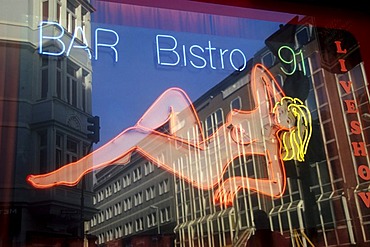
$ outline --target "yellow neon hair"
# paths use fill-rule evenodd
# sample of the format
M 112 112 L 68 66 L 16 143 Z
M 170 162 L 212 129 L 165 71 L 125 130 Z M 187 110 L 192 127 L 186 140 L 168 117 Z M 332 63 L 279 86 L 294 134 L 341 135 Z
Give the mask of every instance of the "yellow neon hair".
M 288 112 L 289 112 L 295 117 L 296 121 L 296 126 L 290 129 L 285 129 L 281 136 L 282 142 L 282 150 L 283 160 L 290 160 L 294 159 L 302 162 L 307 151 L 309 141 L 311 137 L 312 133 L 312 121 L 310 112 L 303 102 L 297 98 L 293 98 L 285 96 L 280 101 L 275 104 L 274 111 L 279 107 L 287 107 Z

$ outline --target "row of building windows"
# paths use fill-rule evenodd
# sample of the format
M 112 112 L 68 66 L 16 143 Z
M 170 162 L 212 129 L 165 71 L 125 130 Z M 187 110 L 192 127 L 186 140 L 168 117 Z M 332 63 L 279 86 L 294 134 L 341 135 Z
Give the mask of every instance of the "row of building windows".
M 45 99 L 53 97 L 56 97 L 77 108 L 87 111 L 89 99 L 88 100 L 87 94 L 91 80 L 89 72 L 69 59 L 62 57 L 43 56 L 41 59 L 40 74 L 39 99 Z M 80 26 L 84 31 L 85 33 L 89 33 L 90 23 L 90 11 L 85 8 L 89 5 L 87 4 L 83 6 L 79 1 L 61 0 L 56 1 L 44 0 L 40 0 L 40 20 L 57 22 L 63 26 L 65 30 L 71 34 L 73 34 L 76 26 Z M 82 41 L 82 36 L 81 32 L 78 32 L 76 37 Z M 89 37 L 84 37 L 89 39 Z
M 52 169 L 57 169 L 64 165 L 69 163 L 74 162 L 84 155 L 87 151 L 87 145 L 68 135 L 63 134 L 60 132 L 55 133 L 55 152 L 49 152 L 48 149 L 49 138 L 47 130 L 39 132 L 39 156 L 40 172 L 46 172 Z M 55 168 L 49 166 L 54 163 L 55 164 Z M 53 162 L 50 161 L 53 160 Z
M 48 56 L 41 57 L 40 84 L 40 91 L 39 98 L 43 100 L 51 97 L 55 97 L 60 99 L 75 107 L 86 111 L 88 99 L 87 94 L 90 82 L 91 83 L 88 71 L 82 68 L 68 59 L 64 58 L 55 58 Z
M 219 108 L 211 114 L 205 119 L 204 126 L 205 132 L 208 136 L 212 134 L 220 125 L 224 124 L 224 114 L 223 109 Z M 155 189 L 153 185 L 145 190 L 145 194 L 141 192 L 136 193 L 133 197 L 134 207 L 142 204 L 144 200 L 144 194 L 147 201 L 153 199 L 155 196 Z M 144 226 L 144 218 L 139 218 L 134 221 L 134 225 L 130 222 L 125 224 L 124 231 L 125 234 L 131 234 L 133 231 L 133 226 L 135 226 L 135 230 L 139 231 L 143 230 Z M 155 226 L 157 222 L 156 213 L 150 213 L 146 218 L 146 222 L 148 227 Z M 160 195 L 167 192 L 169 190 L 168 179 L 167 181 L 163 181 L 158 184 L 158 194 Z M 238 97 L 230 102 L 230 109 L 242 109 L 242 104 L 241 99 L 242 98 Z M 134 170 L 132 174 L 133 182 L 139 181 L 142 177 L 142 172 L 140 166 Z M 145 176 L 153 172 L 154 168 L 152 163 L 149 162 L 144 165 L 144 174 Z M 123 205 L 123 210 L 126 211 L 132 208 L 132 201 L 131 197 L 125 199 Z M 130 174 L 127 174 L 123 181 L 123 187 L 128 187 L 131 183 L 131 179 Z M 167 211 L 161 211 L 161 223 L 169 219 L 169 210 Z M 117 233 L 120 233 L 119 229 L 116 229 Z M 208 203 L 202 200 L 205 205 Z M 200 209 L 195 210 L 198 212 Z
M 273 229 L 286 231 L 292 228 L 297 228 L 301 227 L 300 223 L 298 219 L 303 215 L 302 206 L 303 201 L 301 193 L 302 188 L 300 182 L 296 179 L 287 178 L 287 189 L 285 194 L 280 198 L 272 200 L 271 218 L 272 219 Z M 176 183 L 177 191 L 176 207 L 178 218 L 178 225 L 185 222 L 198 219 L 203 216 L 212 214 L 220 209 L 210 201 L 209 193 L 215 193 L 212 191 L 205 191 L 189 186 L 189 184 L 178 179 Z M 323 184 L 324 181 L 329 179 L 326 168 L 326 161 L 312 165 L 311 173 L 317 168 L 318 174 L 312 173 L 311 175 L 317 183 L 310 187 L 311 191 L 320 190 L 315 194 L 322 216 L 317 222 L 321 221 L 326 230 L 333 229 L 334 222 L 333 199 L 328 197 L 333 195 L 330 184 Z M 246 211 L 249 210 L 251 215 L 254 209 L 259 209 L 263 199 L 258 193 L 246 189 L 239 191 L 235 203 L 241 209 L 238 213 L 242 226 L 251 226 L 252 223 L 248 221 L 250 217 Z M 234 170 L 243 166 L 233 166 Z M 256 166 L 252 161 L 249 165 Z M 345 205 L 339 205 L 345 209 Z
M 115 216 L 119 215 L 123 212 L 130 210 L 134 206 L 138 206 L 144 203 L 144 195 L 143 191 L 135 193 L 133 197 L 124 198 L 123 203 L 119 202 L 114 205 L 109 207 L 103 211 L 99 212 L 98 214 L 94 216 L 92 222 L 92 226 L 94 226 L 112 218 Z M 169 179 L 165 179 L 158 184 L 158 195 L 162 195 L 170 191 L 169 183 Z M 145 190 L 145 201 L 149 201 L 155 198 L 156 192 L 155 187 L 156 186 L 152 185 Z M 98 199 L 102 197 L 103 191 L 98 192 Z
M 318 66 L 318 56 L 316 51 L 305 60 L 307 76 L 314 87 L 310 89 L 309 95 L 306 102 L 311 112 L 313 119 L 319 119 L 321 123 L 321 130 L 323 141 L 326 146 L 318 147 L 323 149 L 328 148 L 327 157 L 315 153 L 316 157 L 307 157 L 314 158 L 320 162 L 311 163 L 310 174 L 312 181 L 312 185 L 309 189 L 315 196 L 318 213 L 319 218 L 315 219 L 316 223 L 321 226 L 323 237 L 326 238 L 334 231 L 337 236 L 335 224 L 342 224 L 342 228 L 347 228 L 349 235 L 353 235 L 352 230 L 348 216 L 348 207 L 345 202 L 344 198 L 340 195 L 336 195 L 333 189 L 334 185 L 342 183 L 342 179 L 338 170 L 341 165 L 338 159 L 338 152 L 334 133 L 333 118 L 332 119 L 330 104 L 328 103 L 329 93 L 325 80 L 325 75 L 323 69 Z M 272 200 L 272 206 L 269 210 L 272 222 L 273 229 L 281 231 L 287 231 L 296 228 L 302 228 L 303 224 L 300 220 L 304 214 L 302 205 L 303 201 L 308 199 L 303 197 L 302 192 L 302 185 L 300 180 L 288 177 L 286 193 L 279 199 Z M 358 118 L 359 123 L 362 116 L 368 112 L 368 108 L 361 109 L 362 104 L 366 103 L 367 92 L 363 82 L 362 67 L 359 65 L 347 73 L 339 75 L 337 79 L 338 91 L 344 99 L 351 98 L 355 98 L 359 107 Z M 190 220 L 200 216 L 195 213 L 202 204 L 209 202 L 200 197 L 194 200 L 180 182 L 177 182 L 177 203 L 176 208 L 180 223 Z M 237 202 L 240 209 L 250 207 L 251 212 L 255 209 L 259 208 L 265 203 L 260 195 L 247 190 L 241 190 L 243 194 Z M 205 122 L 210 134 L 213 129 L 218 127 L 218 120 L 224 117 L 219 108 L 207 118 Z M 349 93 L 341 90 L 339 81 L 350 81 L 354 88 Z M 250 225 L 249 218 L 245 212 L 239 213 L 246 216 L 239 219 L 243 221 L 242 226 Z M 328 245 L 338 245 L 340 239 L 330 238 Z M 194 194 L 197 189 L 191 188 Z M 338 211 L 346 212 L 338 215 Z M 192 205 L 195 209 L 191 213 Z M 186 218 L 189 214 L 193 217 Z M 254 163 L 252 167 L 257 167 Z M 366 131 L 366 127 L 362 128 Z
M 60 0 L 56 1 L 42 0 L 41 3 L 41 12 L 40 16 L 43 21 L 52 21 L 57 22 L 63 26 L 67 32 L 73 34 L 77 26 L 80 26 L 84 31 L 88 27 L 89 17 L 89 11 L 76 1 L 72 1 Z
M 94 226 L 112 218 L 121 214 L 122 214 L 122 209 L 121 202 L 117 202 L 114 206 L 109 207 L 103 211 L 100 212 L 93 217 L 91 221 L 91 226 Z
M 110 229 L 103 233 L 98 234 L 98 244 L 100 244 L 129 235 L 135 232 L 139 232 L 143 231 L 145 226 L 144 217 L 140 217 L 135 220 L 126 223 L 122 226 L 118 226 L 113 229 Z M 159 217 L 160 223 L 165 223 L 170 221 L 171 219 L 170 207 L 164 207 L 159 212 Z M 157 213 L 153 212 L 146 215 L 146 224 L 147 228 L 151 228 L 157 226 L 158 222 Z M 91 221 L 91 227 L 96 226 L 96 221 L 98 221 L 95 215 Z M 98 215 L 102 215 L 102 212 L 98 214 Z
M 132 171 L 132 177 L 130 172 L 122 177 L 122 182 L 120 178 L 114 182 L 112 188 L 112 185 L 107 186 L 104 190 L 104 193 L 103 191 L 99 191 L 96 195 L 97 196 L 93 196 L 93 203 L 94 205 L 109 197 L 115 193 L 116 193 L 127 187 L 131 184 L 132 181 L 135 182 L 139 181 L 142 177 L 142 168 L 139 166 Z M 154 167 L 153 163 L 148 161 L 144 165 L 144 175 L 146 176 L 154 172 Z M 159 195 L 168 192 L 168 182 L 165 184 L 160 183 L 159 188 Z M 146 192 L 147 198 L 153 199 L 155 195 L 154 186 L 151 190 Z M 140 201 L 139 198 L 138 201 Z
M 209 136 L 213 134 L 223 123 L 224 125 L 224 116 L 225 116 L 224 112 L 222 108 L 218 108 L 218 109 L 214 111 L 214 112 L 207 116 L 204 122 L 204 126 L 205 133 Z M 242 109 L 242 105 L 241 96 L 240 98 L 239 96 L 230 101 L 230 110 L 240 110 Z M 232 87 L 235 85 L 231 86 Z

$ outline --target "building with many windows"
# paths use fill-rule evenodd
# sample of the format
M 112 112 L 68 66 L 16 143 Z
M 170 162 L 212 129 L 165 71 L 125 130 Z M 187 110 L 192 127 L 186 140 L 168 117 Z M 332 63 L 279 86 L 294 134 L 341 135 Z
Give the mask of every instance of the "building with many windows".
M 27 175 L 49 172 L 78 159 L 88 153 L 91 142 L 87 137 L 87 118 L 91 117 L 92 68 L 88 53 L 82 55 L 78 52 L 66 53 L 55 55 L 61 49 L 56 42 L 51 42 L 47 38 L 40 40 L 40 31 L 44 30 L 44 36 L 50 31 L 63 33 L 62 39 L 67 43 L 71 41 L 78 27 L 85 31 L 85 38 L 90 43 L 90 14 L 95 10 L 88 0 L 39 0 L 35 1 L 2 1 L 0 11 L 0 48 L 1 60 L 0 65 L 1 77 L 0 81 L 1 93 L 0 100 L 2 113 L 0 160 L 5 168 L 2 172 L 0 182 L 1 197 L 0 205 L 2 212 L 12 212 L 1 216 L 0 246 L 38 246 L 48 243 L 72 244 L 78 242 L 83 230 L 83 219 L 94 211 L 91 204 L 91 178 L 86 178 L 85 192 L 81 194 L 81 188 L 62 187 L 40 190 L 31 187 L 26 181 Z M 75 46 L 85 44 L 81 32 L 76 32 Z M 81 214 L 81 204 L 84 210 Z
M 173 175 L 156 166 L 151 162 L 137 155 L 133 155 L 131 162 L 127 165 L 118 165 L 105 168 L 96 174 L 97 181 L 94 187 L 93 205 L 99 210 L 92 218 L 90 224 L 89 234 L 96 236 L 98 245 L 118 243 L 125 246 L 130 244 L 135 245 L 141 241 L 147 246 L 158 243 L 162 246 L 166 246 L 172 242 L 174 237 L 173 230 L 175 226 L 176 218 L 174 204 L 174 194 Z
M 278 6 L 275 1 L 242 1 L 239 8 L 221 5 L 218 1 L 183 1 L 179 3 L 141 1 L 137 3 L 114 1 L 66 0 L 13 0 L 0 2 L 0 246 L 79 246 L 83 245 L 116 246 L 243 246 L 257 230 L 255 212 L 263 210 L 267 215 L 270 229 L 283 236 L 295 246 L 303 245 L 328 246 L 367 246 L 370 242 L 370 177 L 369 142 L 370 132 L 369 83 L 365 74 L 364 54 L 370 55 L 363 29 L 369 21 L 359 13 L 346 10 L 359 9 L 359 5 L 345 6 L 324 4 L 307 13 L 322 14 L 318 19 L 300 16 L 283 25 L 265 41 L 265 45 L 247 62 L 242 49 L 223 46 L 220 40 L 239 38 L 254 42 L 261 37 L 259 26 L 250 25 L 249 21 L 257 23 L 280 22 L 280 12 L 262 11 L 269 10 L 299 13 L 311 4 L 295 4 L 292 0 Z M 98 138 L 91 138 L 90 125 L 92 118 L 92 58 L 91 40 L 91 14 L 95 5 L 100 7 L 95 32 L 95 47 L 108 48 L 107 55 L 112 64 L 99 61 L 106 73 L 104 79 L 126 79 L 139 90 L 149 85 L 132 83 L 139 72 L 153 85 L 154 72 L 164 72 L 164 78 L 170 78 L 171 72 L 191 72 L 203 80 L 200 73 L 226 69 L 226 62 L 234 68 L 238 57 L 246 66 L 230 75 L 189 105 L 181 91 L 173 89 L 162 110 L 152 114 L 164 125 L 135 125 L 132 131 L 146 136 L 132 146 L 128 164 L 126 157 L 118 157 L 117 163 L 92 174 L 78 174 L 84 177 L 75 187 L 57 186 L 41 189 L 26 182 L 28 175 L 52 172 L 87 155 Z M 292 138 L 289 146 L 276 146 L 284 137 L 282 132 L 274 132 L 280 123 L 277 114 L 265 111 L 249 122 L 241 118 L 267 104 L 268 99 L 281 96 L 277 86 L 265 88 L 265 100 L 253 86 L 255 64 L 268 69 L 259 79 L 269 86 L 273 76 L 286 95 L 302 100 L 311 114 L 310 142 L 302 160 L 301 153 L 289 153 L 298 142 Z M 97 42 L 97 30 L 112 36 L 101 43 Z M 147 91 L 143 95 L 127 90 L 143 104 Z M 273 132 L 268 138 L 250 140 L 251 133 L 260 136 Z M 355 31 L 362 40 L 361 49 L 356 39 L 346 28 Z M 333 9 L 344 8 L 337 19 L 330 14 Z M 159 47 L 158 36 L 169 39 Z M 286 117 L 286 123 L 302 120 Z M 272 193 L 273 188 L 281 189 L 282 193 Z M 238 124 L 229 120 L 233 117 L 237 119 Z M 276 160 L 282 167 L 276 169 Z M 295 131 L 296 124 L 288 130 Z M 179 105 L 183 111 L 175 111 Z M 195 84 L 194 91 L 201 89 Z
M 361 168 L 368 171 L 369 135 L 370 126 L 369 117 L 369 93 L 363 63 L 359 56 L 358 47 L 349 34 L 342 30 L 328 29 L 314 27 L 312 18 L 304 18 L 297 27 L 287 24 L 266 40 L 266 47 L 256 53 L 251 64 L 261 63 L 269 69 L 287 95 L 300 98 L 304 101 L 311 113 L 312 119 L 312 134 L 305 161 L 284 161 L 286 176 L 286 188 L 284 194 L 277 198 L 259 193 L 245 185 L 239 187 L 231 207 L 215 202 L 215 195 L 224 181 L 234 177 L 243 177 L 265 179 L 268 173 L 266 160 L 260 156 L 239 156 L 230 163 L 221 180 L 215 187 L 209 190 L 198 189 L 182 179 L 175 179 L 175 188 L 177 224 L 176 229 L 176 246 L 244 246 L 246 241 L 255 232 L 254 214 L 255 210 L 264 210 L 268 215 L 271 230 L 281 233 L 296 246 L 298 239 L 308 246 L 311 242 L 316 246 L 349 246 L 353 245 L 364 246 L 369 243 L 369 206 L 360 194 L 369 192 L 369 182 L 357 167 L 361 164 L 367 164 Z M 248 70 L 234 73 L 194 102 L 206 136 L 210 136 L 224 124 L 231 109 L 253 110 L 253 94 L 251 87 L 251 65 Z M 335 50 L 323 50 L 322 39 L 331 42 L 340 41 L 347 45 L 348 53 L 343 56 L 338 55 Z M 191 161 L 190 156 L 184 156 L 178 163 L 179 169 L 188 169 L 195 166 L 199 170 L 198 163 Z M 341 72 L 339 59 L 350 61 Z M 283 43 L 286 54 L 278 53 Z M 293 30 L 293 37 L 285 33 Z M 328 32 L 332 35 L 329 39 Z
M 308 245 L 312 243 L 316 246 L 349 246 L 353 245 L 364 246 L 369 242 L 369 208 L 363 193 L 369 193 L 369 184 L 366 173 L 369 162 L 367 154 L 369 150 L 369 93 L 363 63 L 358 51 L 359 47 L 350 34 L 342 30 L 313 27 L 314 19 L 308 17 L 301 20 L 298 25 L 286 24 L 266 40 L 266 46 L 256 53 L 245 70 L 234 72 L 195 101 L 193 105 L 198 114 L 205 137 L 212 137 L 228 120 L 228 115 L 233 109 L 248 111 L 256 107 L 251 86 L 251 72 L 254 64 L 260 63 L 267 67 L 287 96 L 301 99 L 310 111 L 312 119 L 312 134 L 304 160 L 290 160 L 284 162 L 286 189 L 280 197 L 264 195 L 248 188 L 248 184 L 235 185 L 237 192 L 231 205 L 221 204 L 215 197 L 221 185 L 230 178 L 245 177 L 264 180 L 269 174 L 267 159 L 260 155 L 241 155 L 232 160 L 225 170 L 221 179 L 211 188 L 202 188 L 193 184 L 198 177 L 206 177 L 207 172 L 201 164 L 204 160 L 192 154 L 174 157 L 172 168 L 179 175 L 193 169 L 193 177 L 174 176 L 135 153 L 129 164 L 107 168 L 97 174 L 98 180 L 95 190 L 94 204 L 100 211 L 92 217 L 90 233 L 98 237 L 98 244 L 103 246 L 118 243 L 124 246 L 140 244 L 148 246 L 158 241 L 156 228 L 162 237 L 175 231 L 174 245 L 179 246 L 244 246 L 247 240 L 255 232 L 254 211 L 261 210 L 267 213 L 271 229 L 281 234 L 295 246 L 299 240 Z M 335 41 L 344 43 L 348 52 L 344 55 L 336 53 Z M 209 157 L 221 157 L 221 148 L 208 152 Z M 188 137 L 192 142 L 197 130 L 189 126 Z M 172 145 L 159 162 L 171 155 Z M 158 128 L 168 135 L 168 125 Z M 323 40 L 335 45 L 322 44 Z M 162 196 L 167 187 L 170 192 Z M 181 148 L 181 144 L 176 143 L 175 148 Z M 339 58 L 349 63 L 338 62 Z M 221 139 L 215 142 L 220 147 Z

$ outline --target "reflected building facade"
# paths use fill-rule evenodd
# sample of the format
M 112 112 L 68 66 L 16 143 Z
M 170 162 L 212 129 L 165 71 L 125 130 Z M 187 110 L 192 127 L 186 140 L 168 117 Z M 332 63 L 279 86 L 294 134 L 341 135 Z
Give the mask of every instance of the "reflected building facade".
M 40 28 L 47 29 L 56 32 L 61 31 L 48 24 L 42 25 L 40 21 L 57 22 L 64 31 L 63 40 L 70 42 L 77 27 L 82 27 L 86 32 L 86 38 L 90 41 L 90 14 L 95 10 L 88 0 L 38 0 L 34 1 L 2 1 L 0 11 L 0 74 L 2 125 L 0 131 L 1 138 L 0 157 L 3 168 L 0 178 L 1 202 L 1 232 L 0 246 L 43 246 L 50 243 L 71 245 L 82 242 L 83 220 L 94 211 L 91 204 L 92 199 L 91 178 L 86 178 L 85 192 L 81 195 L 81 188 L 59 187 L 42 190 L 37 190 L 26 183 L 26 175 L 42 173 L 54 170 L 85 155 L 89 150 L 90 141 L 87 137 L 86 123 L 92 112 L 91 101 L 92 69 L 90 60 L 87 55 L 74 54 L 55 56 L 41 55 L 38 48 L 40 44 L 39 35 Z M 43 45 L 46 51 L 59 51 L 58 43 L 45 41 Z M 75 42 L 82 45 L 82 37 L 80 33 Z M 81 204 L 85 206 L 81 215 Z
M 252 190 L 243 189 L 239 190 L 230 208 L 213 202 L 217 186 L 209 191 L 196 188 L 183 180 L 175 178 L 177 225 L 175 229 L 177 235 L 176 246 L 244 246 L 246 241 L 254 233 L 253 211 L 264 210 L 269 216 L 271 230 L 277 231 L 292 241 L 294 247 L 299 240 L 308 245 L 312 243 L 316 246 L 366 246 L 370 242 L 369 229 L 369 202 L 366 198 L 369 194 L 369 179 L 365 171 L 369 171 L 369 138 L 370 134 L 369 109 L 369 89 L 362 60 L 359 54 L 359 47 L 350 34 L 342 30 L 318 28 L 313 26 L 314 20 L 305 17 L 295 29 L 289 23 L 266 40 L 266 47 L 257 52 L 251 62 L 264 64 L 273 74 L 288 96 L 303 98 L 312 115 L 312 136 L 304 162 L 288 161 L 284 164 L 287 177 L 285 193 L 279 198 L 262 195 Z M 250 71 L 246 70 L 231 75 L 204 95 L 194 103 L 207 136 L 211 135 L 225 120 L 231 109 L 240 109 L 247 110 L 253 107 L 250 88 Z M 219 185 L 228 178 L 238 176 L 257 178 L 266 178 L 266 161 L 258 157 L 237 157 L 228 167 Z M 182 169 L 190 169 L 189 157 L 185 157 L 177 163 Z M 278 49 L 285 44 L 286 55 Z M 338 53 L 339 47 L 347 49 L 345 53 Z
M 27 175 L 49 172 L 83 157 L 90 151 L 91 143 L 87 136 L 87 121 L 91 116 L 92 67 L 90 57 L 81 49 L 68 55 L 48 56 L 39 52 L 39 29 L 56 34 L 62 26 L 64 42 L 70 43 L 78 26 L 82 28 L 90 45 L 90 14 L 95 10 L 88 0 L 47 0 L 25 1 L 16 0 L 0 3 L 0 102 L 1 106 L 0 159 L 3 168 L 0 177 L 1 200 L 0 205 L 0 246 L 43 246 L 53 243 L 63 245 L 80 244 L 84 233 L 83 222 L 91 218 L 88 234 L 95 235 L 97 245 L 117 245 L 206 246 L 242 246 L 254 232 L 253 211 L 264 210 L 269 217 L 271 230 L 281 233 L 295 245 L 298 237 L 307 245 L 311 242 L 318 246 L 367 246 L 370 241 L 370 162 L 369 158 L 370 132 L 369 87 L 358 45 L 351 34 L 342 30 L 321 28 L 313 26 L 314 20 L 306 17 L 294 28 L 288 23 L 266 40 L 266 47 L 257 52 L 244 71 L 233 73 L 194 102 L 206 137 L 210 136 L 223 124 L 232 109 L 248 110 L 254 107 L 250 85 L 252 64 L 261 63 L 271 71 L 287 94 L 302 98 L 311 112 L 313 133 L 304 162 L 288 161 L 283 164 L 287 176 L 285 193 L 277 199 L 246 189 L 239 189 L 232 206 L 227 207 L 216 202 L 214 196 L 221 183 L 229 178 L 238 176 L 264 179 L 268 173 L 266 160 L 258 156 L 241 156 L 233 160 L 223 174 L 223 178 L 211 189 L 200 189 L 158 167 L 135 153 L 129 165 L 108 167 L 97 173 L 93 196 L 91 190 L 92 176 L 86 176 L 84 185 L 37 190 L 26 183 Z M 200 167 L 189 155 L 173 161 L 177 171 L 196 169 L 202 174 Z M 43 47 L 52 53 L 59 51 L 58 42 L 44 42 Z M 75 42 L 82 46 L 85 42 L 78 31 Z M 42 21 L 55 22 L 61 25 L 57 26 Z M 164 133 L 169 126 L 161 126 Z M 217 151 L 208 155 L 218 156 Z
M 206 137 L 210 136 L 223 124 L 232 109 L 251 110 L 254 106 L 251 89 L 251 69 L 253 64 L 261 63 L 269 69 L 287 95 L 302 99 L 310 110 L 312 118 L 312 134 L 304 162 L 286 161 L 284 167 L 286 174 L 286 190 L 280 198 L 263 195 L 253 190 L 239 189 L 233 201 L 233 205 L 228 207 L 216 202 L 214 196 L 220 184 L 229 178 L 239 176 L 260 179 L 266 178 L 268 172 L 266 160 L 260 156 L 240 156 L 233 160 L 224 172 L 223 177 L 214 188 L 207 190 L 195 187 L 188 181 L 169 174 L 138 155 L 128 165 L 106 168 L 97 174 L 98 180 L 95 189 L 94 203 L 100 211 L 92 219 L 90 233 L 97 236 L 99 245 L 148 246 L 155 244 L 158 239 L 156 235 L 168 236 L 175 231 L 174 246 L 243 246 L 255 230 L 254 211 L 263 210 L 268 214 L 271 230 L 278 232 L 291 241 L 294 247 L 300 241 L 307 245 L 324 246 L 366 246 L 369 242 L 369 207 L 366 196 L 369 191 L 368 171 L 369 163 L 368 159 L 370 130 L 369 113 L 369 90 L 358 46 L 350 34 L 339 30 L 319 28 L 313 26 L 314 19 L 305 18 L 293 27 L 288 23 L 266 40 L 266 47 L 257 52 L 245 70 L 233 73 L 193 103 L 199 117 Z M 190 154 L 173 162 L 176 171 L 196 169 L 200 176 L 205 173 Z M 168 194 L 163 198 L 163 180 L 168 186 Z M 346 53 L 338 53 L 339 47 L 348 49 Z M 156 234 L 156 226 L 167 229 Z M 278 52 L 283 43 L 286 54 Z M 341 41 L 343 46 L 336 46 L 336 41 Z M 193 129 L 189 129 L 189 136 L 195 133 Z M 323 40 L 335 45 L 322 44 Z M 172 238 L 163 243 L 171 244 Z M 322 47 L 333 47 L 329 51 Z M 208 155 L 219 155 L 217 151 Z M 157 215 L 161 219 L 158 225 Z M 289 54 L 295 57 L 294 64 L 292 58 Z
M 255 230 L 253 211 L 264 210 L 269 218 L 271 230 L 278 232 L 297 246 L 297 241 L 318 246 L 366 246 L 369 242 L 369 207 L 366 196 L 369 191 L 369 180 L 366 172 L 369 166 L 368 154 L 369 148 L 369 90 L 358 46 L 349 33 L 338 30 L 313 27 L 314 19 L 304 17 L 298 25 L 287 24 L 266 40 L 266 47 L 257 52 L 245 70 L 233 73 L 193 103 L 198 114 L 206 137 L 210 136 L 223 124 L 232 109 L 251 110 L 254 106 L 251 89 L 251 69 L 253 64 L 260 63 L 267 67 L 288 96 L 300 98 L 310 110 L 312 118 L 312 134 L 304 162 L 286 161 L 284 167 L 286 174 L 286 190 L 280 198 L 263 195 L 253 190 L 239 189 L 231 206 L 227 207 L 216 202 L 214 196 L 220 184 L 229 178 L 239 176 L 260 179 L 266 178 L 268 172 L 266 160 L 260 156 L 241 156 L 233 160 L 224 172 L 223 177 L 214 188 L 207 190 L 195 187 L 188 181 L 169 174 L 136 154 L 134 161 L 123 167 L 107 168 L 98 173 L 98 182 L 95 188 L 94 203 L 100 211 L 92 219 L 90 232 L 98 237 L 98 244 L 104 246 L 112 244 L 149 246 L 155 243 L 156 225 L 162 227 L 167 218 L 167 233 L 174 231 L 176 235 L 174 241 L 175 246 L 243 246 Z M 176 171 L 196 169 L 200 176 L 205 173 L 190 154 L 173 162 Z M 165 198 L 160 194 L 162 181 L 168 181 L 169 194 Z M 160 224 L 156 220 L 156 208 L 160 209 Z M 348 50 L 345 54 L 338 53 L 338 47 Z M 189 136 L 194 135 L 194 129 L 189 129 Z M 343 46 L 336 46 L 336 41 L 341 41 Z M 284 52 L 278 49 L 285 45 Z M 169 208 L 167 217 L 164 208 Z M 219 155 L 217 151 L 208 155 Z M 363 200 L 360 194 L 366 195 Z M 166 233 L 161 231 L 162 238 Z
M 112 166 L 97 172 L 96 176 L 97 180 L 94 188 L 93 205 L 97 208 L 98 212 L 91 218 L 89 233 L 97 237 L 97 244 L 100 246 L 110 245 L 129 246 L 138 246 L 136 245 L 148 246 L 159 244 L 159 246 L 172 246 L 174 238 L 174 234 L 173 230 L 176 223 L 175 213 L 173 175 L 162 169 L 157 167 L 151 162 L 143 158 L 138 154 L 133 154 L 129 164 Z

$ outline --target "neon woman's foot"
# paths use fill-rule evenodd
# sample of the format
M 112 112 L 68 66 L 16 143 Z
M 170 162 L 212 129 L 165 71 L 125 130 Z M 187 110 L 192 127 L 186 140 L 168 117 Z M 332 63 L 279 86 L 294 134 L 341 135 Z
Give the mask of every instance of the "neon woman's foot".
M 57 179 L 58 175 L 53 172 L 49 173 L 40 175 L 31 175 L 27 176 L 27 182 L 36 188 L 48 188 L 53 187 L 59 185 L 73 186 L 77 184 L 81 178 L 82 174 L 77 180 L 71 181 L 67 181 L 59 180 Z

